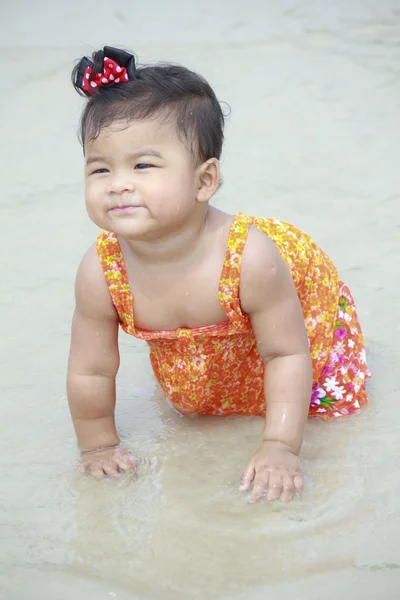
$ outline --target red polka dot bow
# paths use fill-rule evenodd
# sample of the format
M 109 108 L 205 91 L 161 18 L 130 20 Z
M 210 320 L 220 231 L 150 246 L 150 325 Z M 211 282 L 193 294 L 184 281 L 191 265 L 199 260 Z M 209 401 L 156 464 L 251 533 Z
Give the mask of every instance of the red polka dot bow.
M 134 56 L 122 50 L 105 46 L 103 50 L 95 54 L 95 60 L 96 66 L 92 61 L 85 57 L 82 58 L 76 70 L 75 79 L 74 84 L 87 95 L 92 95 L 97 88 L 112 84 L 116 84 L 125 82 L 134 79 L 136 71 Z M 97 64 L 101 68 L 96 68 Z

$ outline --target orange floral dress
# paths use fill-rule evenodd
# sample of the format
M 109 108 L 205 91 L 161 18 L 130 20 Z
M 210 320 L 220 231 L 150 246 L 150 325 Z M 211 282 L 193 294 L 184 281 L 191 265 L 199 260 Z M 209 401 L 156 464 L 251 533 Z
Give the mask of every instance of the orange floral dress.
M 241 261 L 249 227 L 254 226 L 266 234 L 275 244 L 290 269 L 302 307 L 309 340 L 313 371 L 313 386 L 310 401 L 309 415 L 329 419 L 348 415 L 357 411 L 368 401 L 364 383 L 371 374 L 367 367 L 363 337 L 350 289 L 340 280 L 336 268 L 330 259 L 307 234 L 282 220 L 256 218 L 240 213 L 234 217 L 229 236 L 226 254 L 219 285 L 219 301 L 228 318 L 220 324 L 192 329 L 181 328 L 171 331 L 147 331 L 135 327 L 133 299 L 123 258 L 117 237 L 114 233 L 104 231 L 97 237 L 97 252 L 122 329 L 127 333 L 146 341 L 150 347 L 150 359 L 156 378 L 172 404 L 183 414 L 246 415 L 264 415 L 266 407 L 264 392 L 264 363 L 259 355 L 249 316 L 241 311 L 239 292 Z

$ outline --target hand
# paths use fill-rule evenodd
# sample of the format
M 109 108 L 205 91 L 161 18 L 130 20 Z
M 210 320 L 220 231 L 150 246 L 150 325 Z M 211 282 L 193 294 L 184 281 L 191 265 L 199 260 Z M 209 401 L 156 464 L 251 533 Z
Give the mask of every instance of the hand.
M 128 451 L 117 446 L 100 450 L 96 452 L 82 453 L 79 469 L 82 474 L 92 475 L 98 480 L 108 477 L 115 478 L 120 476 L 123 472 L 132 470 L 136 466 L 137 461 Z
M 241 477 L 240 484 L 240 490 L 248 491 L 253 481 L 253 486 L 249 496 L 249 502 L 255 502 L 264 496 L 270 501 L 280 499 L 285 502 L 292 500 L 295 494 L 301 495 L 303 488 L 303 480 L 297 456 L 291 452 L 286 445 L 278 442 L 264 441 L 249 462 Z

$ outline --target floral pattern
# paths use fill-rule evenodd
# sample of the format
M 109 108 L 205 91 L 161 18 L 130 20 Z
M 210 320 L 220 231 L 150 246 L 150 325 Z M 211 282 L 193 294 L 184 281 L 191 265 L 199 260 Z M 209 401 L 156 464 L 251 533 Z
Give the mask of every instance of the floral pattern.
M 367 367 L 363 337 L 350 290 L 339 278 L 336 268 L 329 258 L 308 235 L 289 224 L 279 220 L 255 218 L 239 213 L 234 217 L 228 241 L 226 255 L 219 284 L 219 300 L 229 320 L 215 325 L 193 329 L 182 328 L 172 331 L 148 331 L 135 327 L 134 303 L 123 258 L 116 234 L 104 231 L 97 237 L 97 251 L 122 328 L 127 333 L 146 341 L 150 347 L 150 359 L 156 378 L 173 405 L 183 414 L 192 413 L 222 415 L 240 414 L 264 415 L 266 406 L 264 395 L 264 364 L 257 351 L 256 341 L 248 315 L 242 312 L 239 297 L 241 259 L 246 242 L 249 227 L 254 226 L 265 233 L 275 244 L 290 269 L 302 307 L 309 340 L 313 369 L 313 383 L 309 415 L 329 419 L 352 414 L 368 401 L 364 381 L 371 375 Z
M 333 346 L 327 362 L 322 371 L 318 382 L 313 385 L 310 408 L 310 415 L 325 415 L 327 410 L 331 410 L 334 417 L 352 414 L 368 401 L 365 386 L 365 380 L 372 375 L 366 365 L 366 356 L 362 334 L 355 309 L 353 298 L 349 289 L 346 285 L 342 284 L 339 293 L 339 301 L 338 312 L 335 322 Z

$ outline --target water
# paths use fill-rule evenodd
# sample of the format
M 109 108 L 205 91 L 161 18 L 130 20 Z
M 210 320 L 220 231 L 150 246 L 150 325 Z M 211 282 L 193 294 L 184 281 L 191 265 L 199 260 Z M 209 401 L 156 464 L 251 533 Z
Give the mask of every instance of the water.
M 89 600 L 178 599 L 247 600 L 292 598 L 296 600 L 397 598 L 400 581 L 400 536 L 398 367 L 400 356 L 398 312 L 400 239 L 399 191 L 400 1 L 321 1 L 240 2 L 152 3 L 119 2 L 115 10 L 106 2 L 30 3 L 21 0 L 2 7 L 1 64 L 2 269 L 1 284 L 1 413 L 0 470 L 3 483 L 0 493 L 0 589 L 5 600 L 85 598 Z M 232 108 L 223 163 L 225 185 L 214 201 L 223 209 L 284 218 L 309 231 L 332 256 L 356 297 L 374 377 L 369 386 L 371 405 L 358 416 L 332 424 L 308 422 L 302 459 L 306 480 L 305 497 L 290 504 L 248 505 L 238 486 L 239 475 L 258 443 L 263 424 L 260 419 L 181 418 L 163 402 L 152 379 L 147 347 L 121 333 L 122 352 L 117 420 L 125 445 L 141 457 L 139 471 L 117 482 L 81 479 L 74 470 L 77 454 L 65 396 L 65 377 L 75 269 L 97 231 L 84 216 L 81 153 L 75 137 L 81 103 L 68 83 L 71 60 L 105 43 L 133 47 L 143 62 L 159 59 L 178 61 L 203 73 Z

